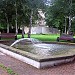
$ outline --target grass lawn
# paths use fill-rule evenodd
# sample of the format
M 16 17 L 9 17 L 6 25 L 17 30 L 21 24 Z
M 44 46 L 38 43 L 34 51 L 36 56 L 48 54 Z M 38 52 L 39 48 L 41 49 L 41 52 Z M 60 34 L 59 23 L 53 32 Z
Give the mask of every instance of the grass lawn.
M 31 38 L 35 38 L 40 40 L 43 41 L 56 41 L 56 40 L 59 35 L 60 34 L 44 34 L 46 35 L 38 34 L 33 34 L 32 33 Z M 22 37 L 20 33 L 18 36 L 18 40 L 19 39 Z M 25 34 L 24 36 L 26 39 L 27 35 L 27 34 Z

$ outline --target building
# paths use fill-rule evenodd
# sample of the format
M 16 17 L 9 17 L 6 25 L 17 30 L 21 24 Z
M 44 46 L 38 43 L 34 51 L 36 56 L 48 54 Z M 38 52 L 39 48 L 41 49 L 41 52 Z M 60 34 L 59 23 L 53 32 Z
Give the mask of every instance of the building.
M 31 27 L 31 34 L 48 34 L 55 33 L 59 33 L 59 31 L 58 30 L 54 28 L 48 28 L 50 27 L 46 26 L 45 15 L 45 14 L 40 8 L 38 11 L 38 20 L 36 21 L 36 25 L 33 27 Z M 25 27 L 25 33 L 28 33 L 29 29 L 30 28 Z

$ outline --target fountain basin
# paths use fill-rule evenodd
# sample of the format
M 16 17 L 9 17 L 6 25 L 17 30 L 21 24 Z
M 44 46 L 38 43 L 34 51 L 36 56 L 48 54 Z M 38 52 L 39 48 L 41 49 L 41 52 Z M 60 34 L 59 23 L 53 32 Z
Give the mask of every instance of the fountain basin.
M 69 49 L 71 50 L 67 52 L 69 53 L 64 54 L 66 53 L 61 54 L 63 53 L 59 54 L 57 54 L 50 56 L 51 55 L 47 56 L 43 56 L 35 54 L 30 52 L 24 51 L 23 50 L 14 48 L 6 45 L 0 44 L 0 51 L 15 58 L 24 62 L 33 66 L 37 68 L 42 68 L 52 66 L 58 65 L 63 63 L 72 62 L 75 58 L 75 49 Z

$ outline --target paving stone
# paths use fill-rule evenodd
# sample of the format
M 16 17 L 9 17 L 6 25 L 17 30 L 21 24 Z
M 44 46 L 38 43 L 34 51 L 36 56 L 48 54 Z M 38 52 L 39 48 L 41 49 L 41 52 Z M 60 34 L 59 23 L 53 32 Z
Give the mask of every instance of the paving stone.
M 11 68 L 14 72 L 18 73 L 18 75 L 75 75 L 75 61 L 68 63 L 59 65 L 59 66 L 50 67 L 48 68 L 38 69 L 32 66 L 22 62 L 18 60 L 7 55 L 0 55 L 0 63 L 4 64 L 6 66 Z M 5 75 L 4 73 L 3 75 Z M 1 75 L 1 74 L 0 73 L 0 75 Z M 6 73 L 6 75 L 7 75 L 7 74 Z

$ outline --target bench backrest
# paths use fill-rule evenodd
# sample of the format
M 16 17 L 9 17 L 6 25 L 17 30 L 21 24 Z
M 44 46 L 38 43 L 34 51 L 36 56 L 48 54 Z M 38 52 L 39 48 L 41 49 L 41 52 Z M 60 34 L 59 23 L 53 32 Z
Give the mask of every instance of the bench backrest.
M 63 37 L 61 38 L 65 37 L 68 37 L 73 38 L 73 35 L 63 34 L 59 36 L 61 37 L 59 38 Z
M 61 36 L 60 34 L 59 40 L 73 40 L 73 38 L 74 40 L 73 35 L 63 34 Z
M 17 39 L 17 35 L 14 34 L 16 33 L 1 33 L 0 35 L 0 39 L 15 39 L 16 40 Z

